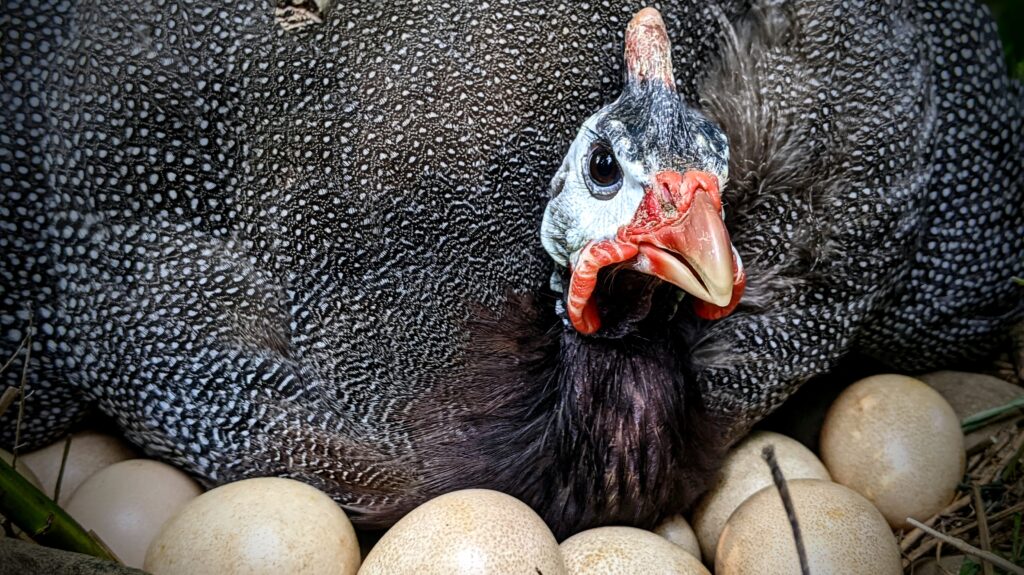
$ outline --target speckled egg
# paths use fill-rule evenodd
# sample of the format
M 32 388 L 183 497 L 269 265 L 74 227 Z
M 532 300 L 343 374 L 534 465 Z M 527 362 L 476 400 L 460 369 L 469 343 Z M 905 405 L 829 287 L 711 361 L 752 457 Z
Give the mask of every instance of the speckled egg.
M 976 415 L 981 412 L 1004 405 L 1024 395 L 1024 387 L 990 375 L 976 373 L 949 371 L 939 371 L 920 375 L 915 377 L 939 393 L 950 405 L 960 420 Z M 964 446 L 967 453 L 990 446 L 994 437 L 1005 431 L 1012 430 L 1015 426 L 1013 419 L 1003 419 L 998 419 L 964 434 Z
M 565 540 L 561 545 L 567 573 L 571 575 L 615 575 L 619 574 L 670 575 L 711 575 L 699 559 L 663 537 L 645 530 L 628 527 L 610 526 L 583 531 Z
M 711 565 L 715 560 L 715 551 L 721 532 L 730 516 L 748 497 L 772 483 L 770 470 L 762 457 L 762 449 L 769 444 L 774 446 L 776 458 L 787 479 L 807 478 L 827 480 L 831 479 L 826 468 L 813 452 L 791 438 L 772 432 L 754 432 L 731 450 L 724 463 L 715 486 L 704 495 L 693 513 L 693 525 L 699 540 L 704 560 Z
M 151 545 L 146 556 L 145 569 L 156 575 L 282 574 L 307 575 L 354 575 L 359 568 L 360 552 L 354 529 L 342 509 L 326 494 L 302 482 L 281 478 L 254 478 L 220 486 L 196 498 L 168 523 Z
M 462 573 L 472 573 L 480 575 L 513 573 L 553 575 L 565 574 L 565 569 L 557 541 L 542 519 L 527 505 L 508 495 L 491 490 L 471 489 L 445 494 L 425 503 L 408 514 L 390 529 L 370 552 L 360 570 L 360 575 L 420 575 Z
M 114 436 L 94 431 L 83 431 L 72 435 L 70 447 L 61 484 L 61 490 L 58 503 L 62 505 L 67 503 L 79 485 L 97 471 L 115 463 L 137 457 L 136 453 L 126 442 Z M 61 441 L 24 455 L 25 463 L 36 473 L 42 484 L 42 490 L 49 496 L 53 496 L 61 466 L 65 442 Z
M 687 520 L 681 514 L 676 514 L 667 518 L 663 521 L 653 530 L 657 534 L 677 545 L 690 554 L 699 559 L 701 558 L 701 551 L 697 536 Z
M 807 554 L 810 574 L 874 575 L 901 575 L 902 569 L 900 553 L 895 538 L 883 516 L 871 503 L 852 490 L 832 482 L 813 479 L 796 479 L 788 483 Z M 790 525 L 778 491 L 772 486 L 763 489 L 746 500 L 731 516 L 721 535 L 715 562 L 715 575 L 791 575 L 800 572 L 800 564 Z
M 134 459 L 116 463 L 93 474 L 80 485 L 65 507 L 66 511 L 84 527 L 95 531 L 111 550 L 129 567 L 142 567 L 147 548 L 162 527 L 171 517 L 202 492 L 200 486 L 188 476 L 172 466 L 152 460 Z
M 895 528 L 905 527 L 908 516 L 923 521 L 946 506 L 954 496 L 955 489 L 964 472 L 966 458 L 960 422 L 954 411 L 939 393 L 919 380 L 899 375 L 880 375 L 861 380 L 845 390 L 830 407 L 821 434 L 821 455 L 834 480 L 856 491 L 872 502 Z

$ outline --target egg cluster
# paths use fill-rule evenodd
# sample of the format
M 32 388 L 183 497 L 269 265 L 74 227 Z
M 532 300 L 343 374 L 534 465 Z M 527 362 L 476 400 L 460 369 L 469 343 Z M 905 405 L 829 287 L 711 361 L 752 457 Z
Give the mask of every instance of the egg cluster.
M 73 436 L 57 499 L 75 519 L 99 535 L 122 561 L 158 575 L 215 573 L 378 574 L 477 573 L 577 574 L 629 573 L 704 574 L 732 575 L 801 572 L 793 531 L 763 452 L 770 445 L 788 486 L 811 573 L 901 574 L 901 558 L 892 529 L 906 527 L 907 518 L 925 520 L 949 503 L 966 464 L 958 416 L 940 394 L 919 380 L 890 374 L 863 379 L 845 390 L 829 409 L 821 434 L 821 459 L 794 439 L 772 432 L 756 431 L 732 449 L 713 488 L 698 503 L 689 522 L 679 514 L 669 517 L 652 532 L 618 525 L 581 531 L 560 544 L 539 515 L 523 502 L 501 492 L 479 489 L 456 491 L 428 501 L 404 517 L 368 549 L 361 550 L 356 533 L 342 508 L 323 492 L 298 481 L 281 478 L 254 478 L 224 485 L 206 492 L 183 472 L 160 462 L 134 458 L 133 450 L 117 439 L 90 431 Z M 52 495 L 64 449 L 63 442 L 22 457 L 21 473 Z

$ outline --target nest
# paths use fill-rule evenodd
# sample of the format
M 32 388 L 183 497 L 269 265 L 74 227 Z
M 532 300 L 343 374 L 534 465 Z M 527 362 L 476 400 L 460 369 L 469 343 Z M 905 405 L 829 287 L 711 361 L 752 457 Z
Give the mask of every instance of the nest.
M 904 556 L 904 574 L 919 573 L 965 575 L 1017 572 L 1024 573 L 1024 569 L 1010 572 L 1010 566 L 999 568 L 965 551 L 964 544 L 1006 560 L 1016 566 L 1024 565 L 1024 446 L 1024 409 L 1017 408 L 994 417 L 981 429 L 990 433 L 985 442 L 968 452 L 966 472 L 952 503 L 922 524 L 934 531 L 916 528 L 898 534 L 900 549 Z M 1024 346 L 1012 357 L 1008 354 L 998 359 L 986 373 L 1018 385 L 1024 385 Z
M 911 530 L 896 532 L 906 574 L 992 575 L 998 573 L 1024 573 L 1024 520 L 1024 406 L 1018 401 L 983 417 L 965 419 L 965 429 L 982 430 L 987 439 L 967 452 L 966 472 L 953 500 L 945 509 Z M 1024 387 L 1024 323 L 1015 336 L 1015 351 L 1003 355 L 981 372 Z M 71 541 L 73 550 L 101 557 L 114 557 L 92 532 L 85 533 L 79 526 L 53 524 L 39 529 L 60 531 L 66 547 Z M 8 387 L 0 396 L 0 416 L 13 404 L 20 390 Z M 50 501 L 44 510 L 52 518 L 65 513 Z M 14 532 L 8 521 L 0 525 L 0 537 L 13 536 Z M 0 367 L 0 373 L 10 365 L 9 361 Z M 971 419 L 976 419 L 976 426 L 967 425 Z M 778 483 L 785 484 L 780 472 Z

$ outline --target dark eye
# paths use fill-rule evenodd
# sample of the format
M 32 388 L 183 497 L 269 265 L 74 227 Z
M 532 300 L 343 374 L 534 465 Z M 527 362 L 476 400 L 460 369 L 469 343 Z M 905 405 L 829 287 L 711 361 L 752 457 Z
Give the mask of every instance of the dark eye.
M 591 193 L 595 197 L 601 199 L 610 199 L 617 193 L 622 183 L 622 173 L 619 165 L 610 147 L 606 143 L 598 142 L 591 147 L 587 163 L 588 181 Z

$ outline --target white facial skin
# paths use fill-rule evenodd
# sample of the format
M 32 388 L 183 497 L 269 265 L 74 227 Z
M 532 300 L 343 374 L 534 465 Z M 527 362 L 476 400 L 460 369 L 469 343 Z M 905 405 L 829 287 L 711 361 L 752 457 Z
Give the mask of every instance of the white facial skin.
M 600 192 L 599 186 L 590 180 L 588 163 L 593 145 L 600 139 L 594 129 L 613 103 L 592 116 L 581 127 L 551 185 L 552 191 L 562 190 L 546 206 L 541 229 L 542 246 L 559 266 L 568 267 L 575 264 L 582 249 L 590 242 L 613 238 L 620 227 L 629 223 L 636 211 L 653 175 L 640 163 L 624 160 L 636 155 L 626 148 L 632 143 L 625 138 L 609 142 L 622 173 L 622 185 L 612 197 L 601 197 L 592 192 L 596 189 Z M 728 173 L 727 158 L 707 155 L 707 165 L 718 178 L 720 189 L 724 186 Z M 702 148 L 706 147 L 706 139 L 698 133 L 696 143 Z M 652 166 L 659 164 L 653 155 L 645 161 Z M 725 134 L 720 134 L 721 144 L 725 144 Z
M 553 180 L 552 189 L 556 191 L 561 183 L 561 192 L 547 204 L 541 228 L 541 241 L 545 249 L 558 265 L 567 267 L 575 263 L 582 248 L 591 241 L 613 238 L 620 227 L 630 222 L 644 195 L 644 188 L 650 177 L 640 164 L 624 162 L 622 158 L 629 157 L 619 146 L 628 145 L 628 141 L 611 142 L 612 147 L 623 176 L 621 187 L 615 195 L 607 199 L 597 197 L 590 191 L 595 184 L 589 183 L 588 164 L 592 146 L 597 139 L 594 129 L 603 114 L 603 109 L 585 122 L 571 146 L 565 160 Z

